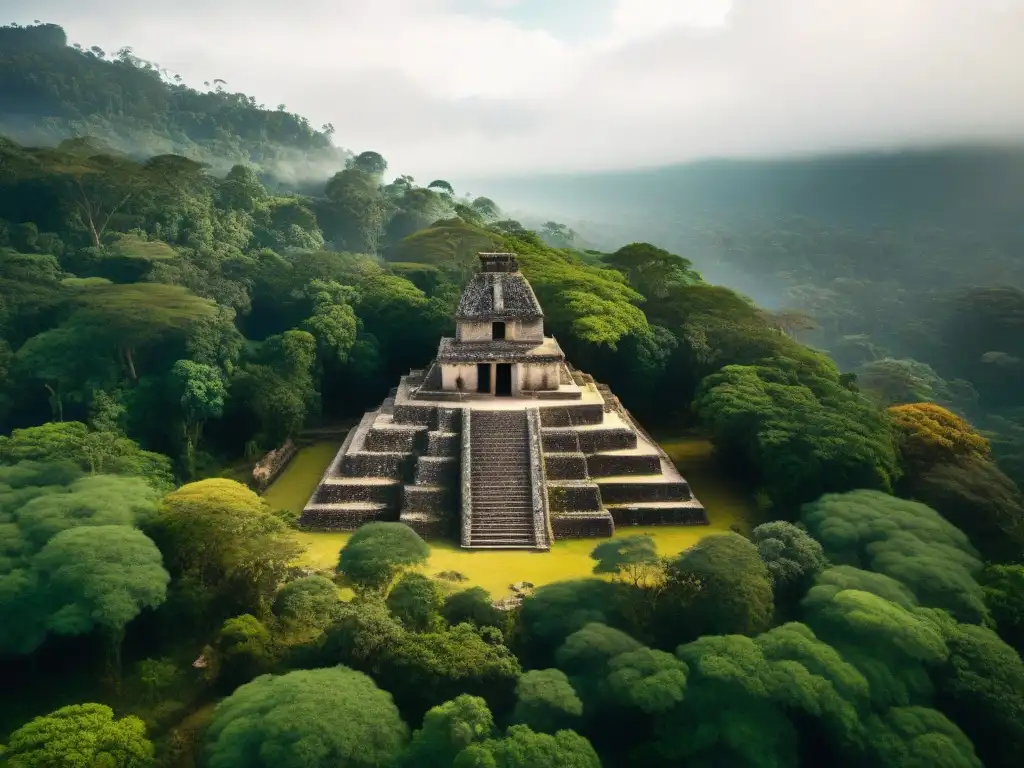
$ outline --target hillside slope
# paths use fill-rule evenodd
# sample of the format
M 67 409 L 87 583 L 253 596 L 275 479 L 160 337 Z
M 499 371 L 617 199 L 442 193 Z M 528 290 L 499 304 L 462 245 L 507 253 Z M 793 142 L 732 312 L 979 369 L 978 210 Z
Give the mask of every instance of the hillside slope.
M 55 144 L 66 137 L 96 135 L 117 149 L 141 157 L 175 152 L 210 164 L 214 170 L 226 170 L 238 162 L 252 163 L 277 176 L 300 179 L 315 173 L 323 178 L 325 167 L 340 168 L 349 154 L 331 145 L 330 126 L 324 131 L 314 129 L 305 118 L 282 110 L 267 109 L 245 94 L 227 92 L 217 80 L 206 93 L 187 87 L 157 65 L 139 58 L 127 47 L 115 53 L 69 45 L 65 31 L 56 24 L 0 27 L 0 133 L 27 144 Z

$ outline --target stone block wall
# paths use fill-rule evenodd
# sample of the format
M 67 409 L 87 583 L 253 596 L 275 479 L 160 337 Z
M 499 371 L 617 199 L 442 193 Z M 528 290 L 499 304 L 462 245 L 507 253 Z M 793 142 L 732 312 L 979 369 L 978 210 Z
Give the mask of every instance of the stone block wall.
M 544 453 L 544 466 L 548 480 L 587 480 L 587 461 L 583 453 L 577 452 L 570 453 Z
M 399 520 L 397 506 L 391 509 L 379 510 L 368 507 L 362 510 L 346 510 L 345 516 L 339 516 L 335 511 L 328 509 L 307 509 L 303 512 L 301 520 L 303 528 L 316 531 L 350 531 L 355 530 L 365 523 L 378 521 L 387 522 L 395 522 Z
M 601 492 L 596 484 L 586 481 L 549 481 L 547 484 L 549 509 L 553 512 L 571 512 L 596 511 L 602 509 L 602 501 Z
M 594 425 L 602 423 L 604 415 L 602 404 L 589 404 L 568 405 L 564 407 L 546 407 L 541 410 L 541 422 L 543 427 L 569 427 L 581 425 Z
M 550 523 L 548 498 L 545 477 L 545 458 L 542 450 L 540 409 L 530 407 L 527 412 L 528 437 L 530 457 L 530 468 L 532 499 L 532 509 L 536 544 L 538 549 L 549 549 L 553 536 Z
M 587 469 L 591 477 L 606 477 L 624 475 L 633 475 L 656 474 L 661 472 L 661 460 L 659 454 L 599 454 L 590 455 L 586 457 Z
M 544 430 L 543 439 L 543 447 L 546 452 L 570 452 L 581 451 L 588 454 L 604 451 L 636 448 L 636 434 L 631 430 L 624 428 L 577 429 L 570 427 L 565 428 L 549 428 Z
M 467 413 L 463 420 L 460 444 L 460 469 L 459 488 L 460 496 L 459 500 L 460 510 L 460 542 L 462 546 L 468 546 L 471 538 L 472 518 L 472 502 L 471 485 L 472 481 L 471 466 L 471 421 Z
M 328 480 L 318 488 L 313 498 L 314 503 L 323 504 L 354 502 L 360 502 L 395 505 L 398 501 L 401 486 L 398 482 L 382 483 L 370 483 L 360 482 L 362 478 L 351 478 L 352 482 Z
M 623 482 L 604 482 L 600 484 L 602 496 L 606 504 L 620 504 L 671 501 L 688 501 L 693 499 L 693 495 L 686 481 L 657 483 L 647 482 Z
M 614 523 L 608 512 L 602 513 L 552 513 L 551 522 L 553 534 L 556 539 L 570 538 L 611 537 L 615 531 Z
M 379 452 L 398 452 L 411 453 L 417 451 L 424 445 L 428 427 L 395 427 L 380 425 L 373 426 L 367 434 L 364 445 L 365 450 Z
M 684 505 L 672 506 L 666 506 L 660 508 L 617 506 L 609 509 L 617 527 L 618 526 L 682 525 L 702 525 L 708 522 L 706 512 L 701 505 L 688 506 Z
M 268 452 L 255 466 L 252 472 L 253 481 L 259 492 L 265 491 L 288 465 L 297 453 L 298 449 L 295 443 L 289 439 L 279 448 Z
M 405 480 L 411 476 L 413 463 L 411 455 L 406 453 L 388 453 L 357 451 L 351 451 L 343 456 L 340 470 L 343 475 L 351 477 L 385 477 L 397 480 Z

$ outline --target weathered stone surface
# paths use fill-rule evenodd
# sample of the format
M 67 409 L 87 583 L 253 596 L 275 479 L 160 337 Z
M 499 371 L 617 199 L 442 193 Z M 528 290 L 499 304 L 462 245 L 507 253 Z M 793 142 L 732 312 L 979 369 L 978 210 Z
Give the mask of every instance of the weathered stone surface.
M 428 433 L 426 453 L 429 456 L 444 457 L 457 455 L 459 446 L 459 435 L 455 432 L 432 431 Z
M 437 423 L 437 408 L 432 406 L 409 403 L 401 403 L 394 406 L 394 423 L 405 425 L 423 425 L 432 428 L 436 427 Z
M 541 409 L 541 423 L 543 427 L 566 427 L 584 425 L 594 425 L 602 423 L 604 412 L 601 404 L 580 404 L 561 407 L 552 406 Z
M 466 546 L 497 548 L 538 548 L 537 529 L 534 517 L 534 497 L 532 485 L 528 413 L 526 409 L 504 410 L 474 410 L 470 412 L 471 435 L 470 442 L 470 468 L 471 515 Z
M 607 508 L 618 526 L 683 525 L 699 525 L 709 523 L 703 505 L 692 502 L 650 502 L 643 504 L 608 504 Z
M 319 487 L 311 500 L 317 504 L 324 504 L 342 502 L 369 502 L 389 504 L 397 503 L 402 485 L 398 481 L 384 478 L 352 478 L 338 477 L 326 479 Z
M 572 453 L 546 453 L 544 458 L 545 462 L 546 475 L 548 480 L 587 480 L 587 463 L 584 454 L 577 452 Z
M 376 521 L 393 522 L 399 519 L 398 509 L 392 505 L 367 503 L 348 503 L 346 504 L 309 504 L 304 510 L 299 521 L 302 528 L 314 531 L 346 531 L 355 530 L 365 523 Z
M 419 450 L 425 440 L 427 432 L 427 426 L 374 425 L 367 434 L 364 445 L 366 450 L 385 452 L 411 452 Z
M 635 448 L 637 444 L 636 434 L 629 429 L 620 427 L 579 429 L 569 427 L 565 428 L 543 428 L 543 444 L 545 452 L 566 452 L 581 451 L 588 454 L 604 451 Z
M 356 477 L 382 477 L 403 480 L 410 476 L 413 464 L 413 457 L 412 453 L 355 451 L 351 451 L 343 456 L 341 470 L 343 476 Z
M 545 484 L 545 474 L 541 435 L 541 423 L 539 409 L 530 407 L 527 411 L 527 427 L 529 447 L 530 479 L 532 499 L 532 511 L 536 548 L 541 549 L 549 549 L 553 534 L 550 527 L 548 499 Z
M 417 459 L 414 481 L 415 485 L 439 485 L 447 487 L 453 487 L 457 484 L 458 474 L 458 457 L 443 456 L 443 457 L 424 455 Z
M 452 433 L 456 433 L 461 430 L 463 418 L 463 408 L 442 406 L 438 408 L 437 425 L 437 430 L 443 432 Z
M 684 481 L 677 482 L 599 481 L 601 495 L 606 504 L 622 504 L 634 502 L 687 501 L 693 498 L 688 484 Z
M 450 488 L 439 486 L 415 485 L 404 485 L 402 509 L 402 513 L 416 513 L 431 514 L 441 516 L 452 516 L 453 511 L 452 492 Z
M 403 512 L 400 518 L 401 522 L 411 527 L 417 534 L 426 539 L 439 539 L 451 536 L 452 532 L 452 524 L 451 520 L 427 514 L 409 513 Z
M 543 313 L 532 288 L 522 274 L 517 272 L 478 272 L 463 291 L 456 315 L 456 319 L 509 319 L 542 317 Z M 496 306 L 495 296 L 500 297 L 500 306 Z M 498 291 L 494 290 L 497 283 Z
M 624 475 L 642 475 L 657 474 L 661 472 L 661 464 L 660 457 L 656 454 L 624 453 L 597 453 L 586 456 L 587 469 L 591 477 L 606 477 Z
M 549 509 L 553 512 L 571 512 L 594 511 L 602 509 L 602 498 L 600 490 L 595 483 L 587 481 L 549 481 L 547 485 Z
M 581 513 L 551 513 L 551 526 L 555 539 L 598 537 L 609 537 L 615 534 L 615 525 L 611 516 L 606 510 Z

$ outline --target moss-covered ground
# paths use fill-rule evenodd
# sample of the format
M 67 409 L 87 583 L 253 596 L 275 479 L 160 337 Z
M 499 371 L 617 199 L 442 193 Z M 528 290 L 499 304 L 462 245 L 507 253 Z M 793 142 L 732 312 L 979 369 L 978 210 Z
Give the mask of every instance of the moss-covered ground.
M 710 443 L 701 437 L 680 437 L 663 440 L 662 444 L 709 512 L 709 526 L 665 526 L 620 528 L 616 535 L 624 536 L 647 533 L 655 538 L 660 553 L 666 555 L 678 553 L 710 534 L 727 530 L 734 524 L 744 528 L 752 518 L 754 509 L 752 496 L 724 473 L 715 463 Z M 469 585 L 480 585 L 497 597 L 505 596 L 511 583 L 527 581 L 537 585 L 590 575 L 594 564 L 589 555 L 597 540 L 575 540 L 556 542 L 549 553 L 510 551 L 486 552 L 461 550 L 454 542 L 431 540 L 432 555 L 424 571 L 429 574 L 454 570 L 466 575 Z M 286 470 L 264 495 L 267 501 L 276 508 L 300 512 L 338 448 L 337 443 L 319 443 L 302 449 Z M 350 533 L 313 533 L 299 532 L 295 535 L 307 548 L 302 562 L 316 568 L 332 568 L 337 561 L 338 552 L 348 539 Z

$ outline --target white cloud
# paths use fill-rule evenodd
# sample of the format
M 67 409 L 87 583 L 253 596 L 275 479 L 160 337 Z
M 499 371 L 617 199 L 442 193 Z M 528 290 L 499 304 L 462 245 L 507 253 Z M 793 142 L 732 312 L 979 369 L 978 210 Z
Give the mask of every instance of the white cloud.
M 64 25 L 73 41 L 115 49 L 125 44 L 197 85 L 216 76 L 272 107 L 281 101 L 316 124 L 333 122 L 337 141 L 355 150 L 372 148 L 384 153 L 395 170 L 425 177 L 609 168 L 675 162 L 701 156 L 765 154 L 968 139 L 1024 138 L 1024 0 L 733 0 L 586 0 L 585 4 L 563 0 L 496 0 L 293 0 L 287 3 L 185 0 L 165 7 L 119 0 L 96 0 L 87 7 L 64 0 L 26 0 L 20 22 L 40 18 Z M 603 14 L 599 24 L 584 24 L 580 13 Z M 601 30 L 578 35 L 565 34 L 578 19 L 580 28 Z

